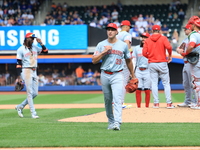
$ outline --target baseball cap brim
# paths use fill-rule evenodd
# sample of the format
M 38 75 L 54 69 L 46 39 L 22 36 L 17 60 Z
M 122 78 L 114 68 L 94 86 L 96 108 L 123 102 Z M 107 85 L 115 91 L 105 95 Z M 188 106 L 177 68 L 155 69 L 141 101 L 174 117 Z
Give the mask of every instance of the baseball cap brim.
M 116 28 L 112 27 L 107 27 L 105 28 L 106 30 L 110 28 L 117 30 Z

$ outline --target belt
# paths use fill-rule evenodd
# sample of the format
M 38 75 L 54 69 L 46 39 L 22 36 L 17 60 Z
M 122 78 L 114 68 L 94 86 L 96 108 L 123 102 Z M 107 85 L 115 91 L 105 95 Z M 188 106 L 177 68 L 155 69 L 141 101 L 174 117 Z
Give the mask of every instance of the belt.
M 138 69 L 142 71 L 148 69 L 146 68 L 141 67 Z
M 107 74 L 113 75 L 111 74 L 116 73 L 114 72 L 105 71 L 105 70 L 103 71 Z M 115 72 L 118 72 L 120 72 L 124 69 L 121 70 Z
M 38 68 L 34 67 L 24 67 L 24 69 L 30 69 L 34 71 Z
M 184 63 L 188 63 L 188 61 L 184 61 Z

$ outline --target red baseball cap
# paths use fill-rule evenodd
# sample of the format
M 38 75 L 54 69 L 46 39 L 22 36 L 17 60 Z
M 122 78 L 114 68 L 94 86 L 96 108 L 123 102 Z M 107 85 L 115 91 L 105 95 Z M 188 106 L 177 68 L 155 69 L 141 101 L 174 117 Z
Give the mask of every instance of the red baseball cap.
M 184 26 L 183 29 L 187 29 L 192 30 L 192 25 L 190 24 L 186 24 L 185 28 Z
M 150 37 L 150 34 L 145 32 L 140 35 L 142 37 L 148 37 L 146 38 Z
M 126 20 L 124 20 L 121 22 L 121 26 L 122 26 L 126 25 L 131 27 L 131 25 L 130 21 Z
M 162 28 L 158 25 L 153 25 L 152 28 L 152 30 L 160 30 Z
M 36 38 L 35 34 L 33 33 L 27 33 L 25 36 L 25 38 L 31 38 L 29 37 Z
M 197 16 L 192 16 L 188 21 L 187 25 L 188 24 L 194 24 L 194 21 L 200 18 Z
M 200 18 L 199 18 L 195 20 L 194 19 L 194 24 L 199 27 L 200 27 Z
M 109 28 L 113 28 L 117 30 L 118 28 L 116 24 L 114 23 L 109 23 L 106 28 L 106 30 Z

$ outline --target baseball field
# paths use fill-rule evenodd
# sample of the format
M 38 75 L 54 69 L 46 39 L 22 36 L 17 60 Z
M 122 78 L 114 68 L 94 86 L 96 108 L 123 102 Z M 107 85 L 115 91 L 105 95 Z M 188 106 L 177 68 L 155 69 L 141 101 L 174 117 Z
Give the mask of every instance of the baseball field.
M 100 92 L 39 92 L 39 94 L 34 101 L 37 112 L 40 117 L 39 119 L 31 119 L 29 108 L 28 105 L 24 110 L 24 118 L 19 118 L 14 107 L 25 99 L 26 95 L 24 92 L 1 92 L 0 101 L 0 140 L 0 148 L 39 148 L 44 147 L 52 149 L 53 148 L 62 148 L 60 147 L 71 148 L 76 147 L 88 149 L 92 147 L 99 147 L 107 149 L 111 148 L 115 149 L 120 148 L 124 149 L 128 147 L 130 148 L 142 147 L 162 149 L 169 147 L 177 149 L 200 149 L 200 116 L 199 118 L 200 110 L 193 110 L 189 108 L 184 108 L 166 109 L 165 98 L 163 91 L 162 90 L 159 94 L 161 105 L 160 109 L 153 109 L 152 106 L 153 101 L 151 100 L 150 108 L 144 108 L 144 103 L 141 108 L 136 108 L 135 99 L 135 94 L 126 94 L 126 103 L 131 104 L 133 107 L 129 109 L 123 109 L 123 123 L 120 131 L 107 130 L 107 117 L 106 119 L 103 98 L 103 94 Z M 184 95 L 183 91 L 173 91 L 172 96 L 173 104 L 182 103 L 184 99 Z

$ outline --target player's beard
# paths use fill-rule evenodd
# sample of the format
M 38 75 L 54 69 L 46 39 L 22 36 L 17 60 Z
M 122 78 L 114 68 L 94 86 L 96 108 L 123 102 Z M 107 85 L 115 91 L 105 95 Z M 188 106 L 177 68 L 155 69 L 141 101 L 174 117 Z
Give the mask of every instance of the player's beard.
M 31 38 L 27 38 L 29 39 L 26 39 L 26 43 L 25 43 L 28 48 L 31 48 L 33 43 L 33 40 Z

